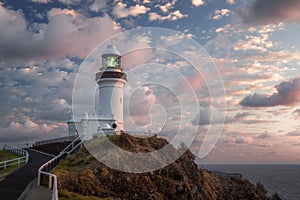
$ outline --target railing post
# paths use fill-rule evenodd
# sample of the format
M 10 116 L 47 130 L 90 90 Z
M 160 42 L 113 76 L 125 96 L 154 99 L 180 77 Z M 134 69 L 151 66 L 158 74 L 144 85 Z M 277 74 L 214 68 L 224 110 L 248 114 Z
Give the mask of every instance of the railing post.
M 52 199 L 54 200 L 58 200 L 58 194 L 57 183 L 57 179 L 55 175 L 54 179 L 54 183 L 55 181 L 53 188 L 54 195 L 53 195 Z
M 18 160 L 18 166 L 20 166 L 20 157 Z
M 41 174 L 39 170 L 38 175 L 38 186 L 42 185 L 41 184 Z
M 6 169 L 6 162 L 4 162 L 4 169 Z
M 52 187 L 52 176 L 49 176 L 49 181 L 48 185 L 49 183 L 48 188 L 51 189 Z

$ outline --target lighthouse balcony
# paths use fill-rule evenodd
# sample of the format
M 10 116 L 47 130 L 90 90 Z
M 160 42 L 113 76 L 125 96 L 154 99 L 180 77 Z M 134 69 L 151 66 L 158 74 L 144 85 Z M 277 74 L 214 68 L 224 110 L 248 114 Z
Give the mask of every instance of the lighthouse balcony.
M 96 78 L 94 79 L 98 82 L 100 79 L 111 78 L 122 79 L 126 81 L 127 81 L 127 75 L 125 73 L 121 72 L 107 71 L 103 71 L 105 72 L 99 72 L 96 74 Z

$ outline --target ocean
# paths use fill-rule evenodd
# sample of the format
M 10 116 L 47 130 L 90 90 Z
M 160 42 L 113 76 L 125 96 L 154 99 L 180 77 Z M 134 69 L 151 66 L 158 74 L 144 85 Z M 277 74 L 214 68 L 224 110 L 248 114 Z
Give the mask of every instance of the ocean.
M 265 187 L 268 191 L 269 196 L 276 192 L 284 200 L 300 200 L 300 165 L 277 165 L 247 164 L 239 165 L 235 164 L 225 165 L 201 165 L 200 166 L 212 171 L 231 172 L 237 172 L 242 174 L 242 175 L 253 183 L 261 182 Z

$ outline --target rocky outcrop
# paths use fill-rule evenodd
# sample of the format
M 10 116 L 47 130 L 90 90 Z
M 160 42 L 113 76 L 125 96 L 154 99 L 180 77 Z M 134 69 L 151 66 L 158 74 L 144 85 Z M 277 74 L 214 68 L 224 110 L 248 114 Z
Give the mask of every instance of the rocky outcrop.
M 239 199 L 264 200 L 272 199 L 266 195 L 266 191 L 261 189 L 261 187 L 254 185 L 244 178 L 236 177 L 224 177 L 211 173 L 204 169 L 199 169 L 194 161 L 194 155 L 188 150 L 177 160 L 167 167 L 151 172 L 141 174 L 121 172 L 107 167 L 92 157 L 86 149 L 82 148 L 72 155 L 61 161 L 54 171 L 58 178 L 58 186 L 61 194 L 66 198 L 68 192 L 75 193 L 84 196 L 89 196 L 94 198 L 123 199 L 147 199 L 158 200 L 162 199 L 183 200 L 189 200 L 193 199 L 202 200 L 235 200 Z M 159 149 L 168 144 L 165 139 L 154 137 L 141 139 L 124 134 L 120 136 L 113 136 L 109 139 L 121 148 L 134 152 L 147 152 Z

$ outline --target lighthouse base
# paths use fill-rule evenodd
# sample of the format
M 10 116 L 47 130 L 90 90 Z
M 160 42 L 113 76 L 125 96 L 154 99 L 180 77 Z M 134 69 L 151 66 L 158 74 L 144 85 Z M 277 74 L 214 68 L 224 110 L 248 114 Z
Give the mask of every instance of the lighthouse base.
M 107 135 L 121 134 L 123 130 L 123 122 L 117 122 L 112 115 L 112 117 L 111 117 L 95 115 L 91 115 L 87 113 L 83 113 L 82 117 L 74 117 L 68 121 L 68 128 L 69 134 L 70 136 L 78 134 L 84 136 L 84 135 L 93 137 L 94 135 L 98 135 L 102 134 Z

